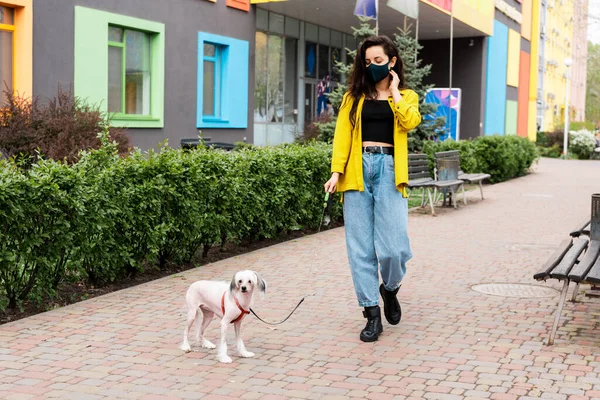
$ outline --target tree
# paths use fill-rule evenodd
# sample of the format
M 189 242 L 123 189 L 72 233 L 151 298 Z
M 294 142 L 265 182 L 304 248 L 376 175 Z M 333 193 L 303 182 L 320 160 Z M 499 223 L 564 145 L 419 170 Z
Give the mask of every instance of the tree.
M 425 97 L 427 90 L 434 86 L 423 85 L 423 79 L 430 74 L 431 65 L 422 66 L 422 60 L 418 59 L 419 51 L 423 48 L 411 34 L 410 25 L 407 26 L 405 17 L 404 28 L 398 28 L 399 33 L 395 34 L 393 39 L 400 52 L 404 67 L 406 87 L 414 90 L 419 95 L 420 101 L 419 107 L 422 116 L 434 115 L 438 105 L 425 103 Z M 442 117 L 423 119 L 423 123 L 409 133 L 409 140 L 408 144 L 410 152 L 417 152 L 422 150 L 424 140 L 434 139 L 444 132 L 446 120 Z M 359 17 L 360 24 L 358 28 L 352 27 L 354 37 L 361 41 L 375 34 L 375 30 L 367 18 Z M 328 141 L 332 140 L 335 127 L 335 120 L 317 125 L 321 132 L 319 140 Z M 347 89 L 347 85 L 340 85 L 329 94 L 329 98 L 336 109 L 340 107 L 343 96 Z M 342 76 L 349 76 L 352 69 L 352 62 L 345 64 L 339 61 L 336 65 Z M 346 49 L 351 60 L 356 56 L 356 50 L 353 51 Z
M 358 17 L 360 24 L 358 28 L 352 27 L 354 38 L 360 42 L 369 37 L 376 35 L 376 31 L 374 27 L 371 26 L 369 18 L 362 17 Z M 347 57 L 349 59 L 347 64 L 340 62 L 336 62 L 336 67 L 340 73 L 341 76 L 348 78 L 352 72 L 353 61 L 356 56 L 356 50 L 351 50 L 346 47 Z M 339 109 L 342 102 L 343 96 L 347 90 L 347 85 L 343 84 L 340 84 L 328 95 L 331 102 L 335 109 Z
M 600 44 L 595 44 L 591 42 L 588 42 L 587 82 L 586 105 L 586 120 L 596 123 L 600 120 Z
M 423 80 L 431 73 L 431 64 L 422 66 L 422 60 L 418 58 L 419 51 L 423 48 L 412 34 L 410 25 L 407 25 L 405 17 L 403 28 L 398 28 L 399 32 L 394 35 L 394 41 L 399 50 L 404 67 L 405 75 L 405 83 L 407 87 L 413 90 L 418 94 L 420 102 L 419 107 L 423 120 L 419 126 L 413 130 L 409 132 L 409 152 L 421 152 L 424 140 L 433 140 L 445 132 L 446 119 L 443 117 L 435 117 L 437 105 L 430 103 L 425 103 L 425 97 L 428 90 L 435 85 L 424 85 Z
M 319 132 L 317 140 L 332 143 L 334 134 L 337 116 L 324 122 L 316 121 L 313 123 Z M 371 26 L 369 18 L 362 17 L 358 17 L 360 24 L 358 28 L 352 27 L 353 32 L 353 36 L 361 42 L 365 39 L 376 34 L 376 30 Z M 346 47 L 347 57 L 347 65 L 340 61 L 336 63 L 336 67 L 340 74 L 344 79 L 348 79 L 352 71 L 353 61 L 356 56 L 356 50 L 351 50 Z M 342 103 L 343 97 L 347 90 L 347 84 L 339 84 L 332 92 L 327 95 L 333 106 L 338 111 Z

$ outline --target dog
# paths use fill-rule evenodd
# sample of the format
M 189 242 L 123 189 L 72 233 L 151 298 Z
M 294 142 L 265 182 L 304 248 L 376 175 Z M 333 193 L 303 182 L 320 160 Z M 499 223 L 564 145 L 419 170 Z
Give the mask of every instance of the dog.
M 227 354 L 226 334 L 229 324 L 233 324 L 235 329 L 236 345 L 239 356 L 246 358 L 253 357 L 254 353 L 247 351 L 241 337 L 241 324 L 245 315 L 250 313 L 249 309 L 252 305 L 256 292 L 260 293 L 263 298 L 266 291 L 266 282 L 256 272 L 248 270 L 236 272 L 230 283 L 224 282 L 203 280 L 192 283 L 186 292 L 186 304 L 188 309 L 186 326 L 184 330 L 184 338 L 180 348 L 187 352 L 191 351 L 188 339 L 188 333 L 198 315 L 199 310 L 203 315 L 202 323 L 196 322 L 196 341 L 204 348 L 211 349 L 217 347 L 204 337 L 204 332 L 215 315 L 221 318 L 221 329 L 220 344 L 218 352 L 218 360 L 223 363 L 231 363 L 232 359 Z

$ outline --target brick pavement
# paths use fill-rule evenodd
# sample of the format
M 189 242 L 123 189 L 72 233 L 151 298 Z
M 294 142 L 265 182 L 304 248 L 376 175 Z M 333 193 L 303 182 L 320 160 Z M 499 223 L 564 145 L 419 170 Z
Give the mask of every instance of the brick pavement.
M 470 290 L 474 284 L 503 282 L 533 284 L 532 275 L 573 226 L 589 213 L 591 192 L 600 192 L 600 163 L 543 159 L 531 175 L 485 188 L 486 201 L 477 201 L 478 191 L 470 192 L 471 203 L 456 210 L 442 210 L 437 218 L 416 211 L 410 214 L 410 230 L 414 256 L 400 293 L 404 316 L 400 325 L 393 327 L 384 322 L 384 332 L 377 343 L 361 343 L 357 336 L 365 322 L 355 300 L 346 259 L 343 228 L 292 241 L 4 325 L 0 325 L 0 399 L 217 399 L 324 398 L 491 399 L 600 399 L 600 305 L 596 299 L 566 305 L 555 346 L 544 346 L 558 298 L 510 298 L 486 295 Z M 310 296 L 287 323 L 271 328 L 248 316 L 242 327 L 248 350 L 257 353 L 254 359 L 233 358 L 233 364 L 218 364 L 215 351 L 197 348 L 186 354 L 179 349 L 185 317 L 184 293 L 190 283 L 199 279 L 228 279 L 240 268 L 257 269 L 268 282 L 267 298 L 254 308 L 266 320 L 281 320 L 307 290 Z M 214 320 L 207 330 L 207 338 L 217 342 L 219 324 Z M 557 282 L 539 284 L 558 289 Z

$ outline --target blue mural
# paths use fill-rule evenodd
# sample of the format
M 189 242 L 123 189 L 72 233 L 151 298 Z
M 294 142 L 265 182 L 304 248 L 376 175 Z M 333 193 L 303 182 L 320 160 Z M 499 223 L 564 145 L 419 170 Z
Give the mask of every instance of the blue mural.
M 426 103 L 436 104 L 438 106 L 435 114 L 430 114 L 423 117 L 425 121 L 433 120 L 439 117 L 444 117 L 446 121 L 445 131 L 439 135 L 439 140 L 443 141 L 449 138 L 449 137 L 456 141 L 460 136 L 460 130 L 459 132 L 460 122 L 461 90 L 460 88 L 453 88 L 450 92 L 450 88 L 435 88 L 429 90 L 426 95 L 425 100 Z

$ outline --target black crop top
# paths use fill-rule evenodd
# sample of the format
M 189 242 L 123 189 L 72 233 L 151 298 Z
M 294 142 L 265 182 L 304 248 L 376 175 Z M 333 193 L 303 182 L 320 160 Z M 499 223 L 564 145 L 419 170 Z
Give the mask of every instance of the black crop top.
M 365 100 L 364 103 L 361 117 L 362 141 L 370 141 L 387 143 L 393 145 L 394 143 L 393 137 L 394 131 L 394 114 L 387 100 Z

